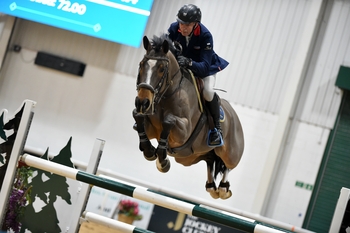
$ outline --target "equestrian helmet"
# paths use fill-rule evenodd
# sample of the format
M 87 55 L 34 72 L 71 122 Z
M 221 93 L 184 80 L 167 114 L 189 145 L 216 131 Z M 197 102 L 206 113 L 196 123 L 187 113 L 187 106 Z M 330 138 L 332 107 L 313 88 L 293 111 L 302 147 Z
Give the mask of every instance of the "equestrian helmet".
M 180 8 L 177 15 L 177 20 L 179 23 L 188 24 L 192 22 L 200 22 L 201 20 L 201 13 L 200 8 L 192 4 L 187 4 Z

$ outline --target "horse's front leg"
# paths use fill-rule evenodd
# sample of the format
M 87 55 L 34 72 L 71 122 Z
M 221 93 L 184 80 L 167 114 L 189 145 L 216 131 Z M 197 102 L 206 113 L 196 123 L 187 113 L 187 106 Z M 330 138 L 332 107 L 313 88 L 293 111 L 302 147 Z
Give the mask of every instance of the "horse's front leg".
M 158 142 L 158 146 L 156 150 L 157 162 L 157 169 L 161 172 L 168 172 L 170 168 L 170 162 L 168 158 L 167 159 L 168 140 L 168 136 L 169 138 L 170 131 L 174 126 L 176 122 L 176 117 L 172 115 L 169 115 L 165 117 L 163 122 L 162 123 L 162 127 L 163 129 L 161 133 L 160 138 Z
M 143 151 L 144 156 L 147 160 L 152 161 L 156 159 L 155 149 L 154 147 L 149 140 L 145 132 L 144 125 L 144 116 L 139 114 L 138 115 L 135 108 L 133 111 L 133 116 L 136 122 L 137 126 L 137 130 L 139 137 L 139 147 L 140 151 Z

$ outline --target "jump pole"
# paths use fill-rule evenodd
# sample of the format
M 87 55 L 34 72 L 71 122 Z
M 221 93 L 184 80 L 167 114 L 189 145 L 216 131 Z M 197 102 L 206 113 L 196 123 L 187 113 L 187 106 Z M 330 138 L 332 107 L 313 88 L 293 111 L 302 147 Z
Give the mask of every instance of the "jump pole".
M 154 232 L 142 229 L 129 224 L 125 223 L 106 217 L 90 212 L 84 212 L 81 218 L 81 223 L 87 221 L 85 222 L 90 222 L 99 224 L 125 233 L 154 233 Z
M 25 154 L 19 159 L 27 165 L 33 167 L 62 176 L 66 177 L 86 183 L 138 199 L 179 212 L 222 224 L 242 231 L 254 233 L 270 233 L 289 232 L 279 230 L 262 225 L 258 223 L 241 218 L 235 217 L 209 209 L 202 207 L 198 204 L 186 202 L 152 192 L 145 188 L 135 187 L 110 179 L 101 177 L 85 172 L 36 157 L 27 154 Z

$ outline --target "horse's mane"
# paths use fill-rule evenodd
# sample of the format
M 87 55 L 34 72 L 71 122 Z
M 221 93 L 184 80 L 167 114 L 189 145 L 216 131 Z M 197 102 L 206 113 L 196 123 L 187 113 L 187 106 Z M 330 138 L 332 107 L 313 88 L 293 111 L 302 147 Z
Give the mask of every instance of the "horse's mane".
M 162 48 L 162 43 L 163 45 L 164 40 L 168 41 L 169 47 L 169 49 L 175 57 L 177 56 L 178 52 L 178 51 L 175 47 L 172 41 L 168 36 L 168 35 L 164 33 L 159 36 L 154 35 L 152 40 L 151 41 L 152 48 L 154 49 L 156 53 L 160 52 Z

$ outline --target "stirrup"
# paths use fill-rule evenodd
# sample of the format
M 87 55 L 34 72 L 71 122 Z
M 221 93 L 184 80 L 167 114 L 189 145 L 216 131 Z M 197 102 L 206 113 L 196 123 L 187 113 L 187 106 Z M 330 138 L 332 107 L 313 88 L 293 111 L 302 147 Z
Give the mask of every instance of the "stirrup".
M 221 132 L 216 129 L 218 128 L 213 128 L 215 129 L 209 129 L 209 130 L 207 138 L 207 145 L 210 147 L 216 147 L 224 145 L 224 140 L 223 142 L 222 134 Z M 214 133 L 218 133 L 220 139 L 220 143 L 214 145 L 210 143 L 210 135 Z

